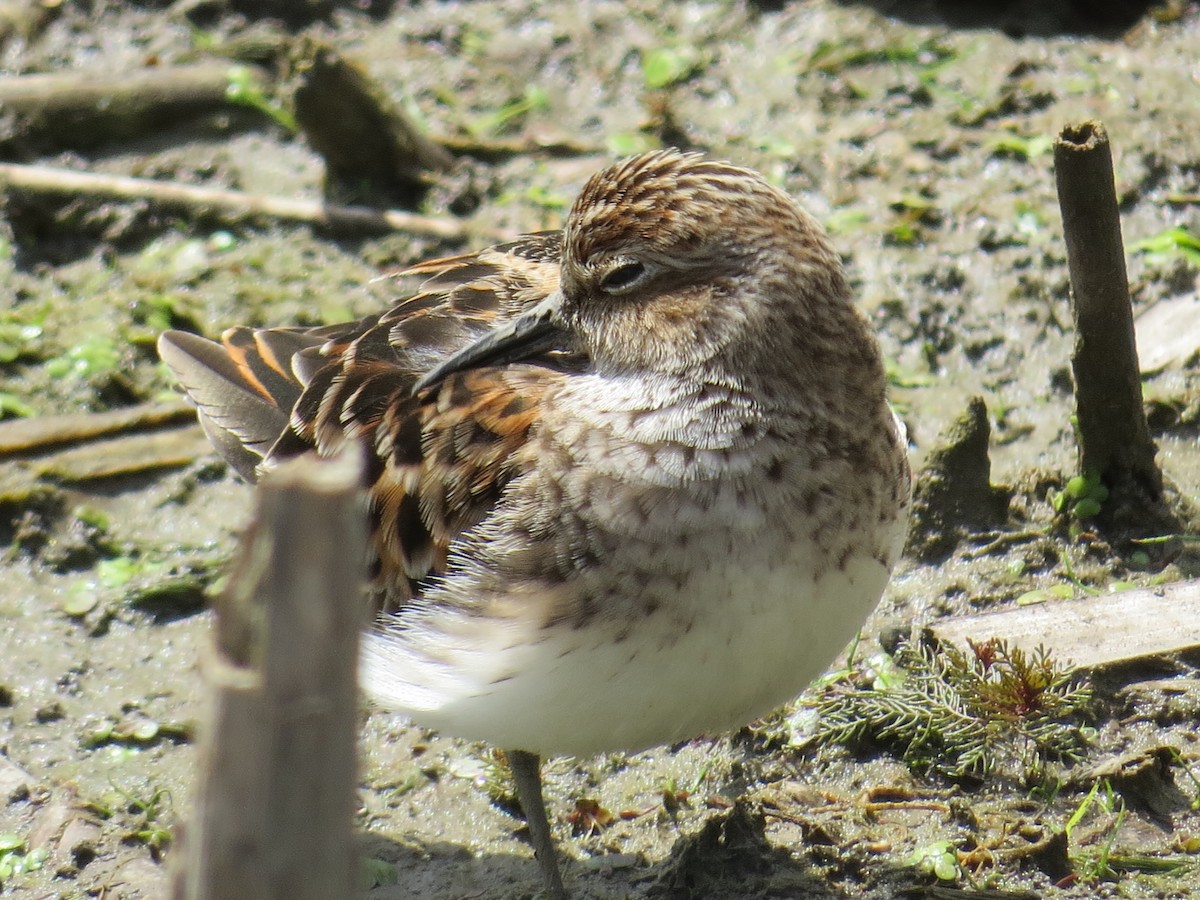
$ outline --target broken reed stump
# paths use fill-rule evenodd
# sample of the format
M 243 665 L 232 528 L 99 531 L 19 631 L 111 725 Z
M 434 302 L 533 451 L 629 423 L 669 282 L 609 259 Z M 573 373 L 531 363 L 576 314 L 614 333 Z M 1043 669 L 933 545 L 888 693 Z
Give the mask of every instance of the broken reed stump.
M 1080 472 L 1096 474 L 1111 493 L 1100 514 L 1100 524 L 1136 529 L 1140 526 L 1165 527 L 1173 520 L 1163 504 L 1162 475 L 1155 461 L 1156 450 L 1143 411 L 1141 383 L 1109 142 L 1104 126 L 1094 120 L 1064 127 L 1054 145 L 1055 172 L 1067 251 L 1076 339 L 1073 356 Z
M 381 191 L 407 208 L 415 208 L 428 186 L 429 173 L 448 170 L 455 160 L 447 150 L 426 136 L 361 64 L 348 59 L 320 38 L 306 36 L 296 42 L 291 63 L 297 75 L 293 101 L 295 117 L 310 146 L 325 159 L 328 193 L 333 178 L 357 200 L 376 199 Z
M 200 775 L 194 816 L 183 835 L 183 871 L 175 877 L 174 900 L 324 900 L 354 896 L 359 876 L 352 826 L 356 799 L 356 671 L 359 634 L 367 608 L 359 599 L 366 558 L 365 516 L 360 502 L 357 457 L 345 456 L 330 461 L 305 458 L 286 463 L 266 476 L 258 489 L 256 516 L 245 534 L 227 587 L 218 604 L 213 648 L 202 665 L 211 694 L 202 738 Z

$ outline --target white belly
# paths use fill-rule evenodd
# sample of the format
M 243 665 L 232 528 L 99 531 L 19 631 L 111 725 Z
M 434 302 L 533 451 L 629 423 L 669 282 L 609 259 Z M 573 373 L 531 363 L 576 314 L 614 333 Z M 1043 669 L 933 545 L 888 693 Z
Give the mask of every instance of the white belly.
M 673 602 L 636 621 L 593 620 L 585 626 L 557 625 L 534 634 L 502 633 L 487 651 L 477 644 L 470 660 L 455 659 L 457 673 L 416 673 L 412 656 L 395 635 L 371 634 L 365 640 L 361 672 L 367 691 L 382 705 L 409 714 L 416 722 L 459 736 L 544 754 L 585 755 L 603 751 L 633 750 L 739 727 L 795 696 L 830 664 L 873 608 L 888 579 L 886 567 L 867 554 L 852 557 L 840 569 L 803 540 L 785 549 L 771 540 L 739 556 L 733 569 L 727 546 L 697 555 L 706 561 L 695 568 Z

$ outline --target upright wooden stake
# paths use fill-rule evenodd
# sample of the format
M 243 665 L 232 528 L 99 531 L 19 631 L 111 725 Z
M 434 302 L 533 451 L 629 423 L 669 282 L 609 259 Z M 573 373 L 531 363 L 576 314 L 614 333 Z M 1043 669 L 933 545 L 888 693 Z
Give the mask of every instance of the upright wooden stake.
M 1162 476 L 1155 462 L 1156 450 L 1143 412 L 1141 384 L 1109 142 L 1102 123 L 1089 121 L 1063 128 L 1054 146 L 1055 169 L 1071 279 L 1076 342 L 1073 356 L 1081 472 L 1095 472 L 1111 493 L 1112 502 L 1105 507 L 1107 512 L 1131 513 L 1137 505 L 1156 507 L 1154 516 L 1133 515 L 1135 519 L 1161 518 Z
M 202 764 L 194 819 L 183 834 L 184 869 L 175 886 L 176 900 L 327 900 L 354 896 L 359 873 L 352 831 L 356 784 L 356 672 L 358 637 L 365 618 L 366 517 L 359 498 L 357 462 L 346 456 L 329 462 L 303 458 L 279 467 L 260 482 L 255 520 L 245 534 L 229 585 L 218 605 L 214 647 L 203 665 L 212 695 L 202 739 Z

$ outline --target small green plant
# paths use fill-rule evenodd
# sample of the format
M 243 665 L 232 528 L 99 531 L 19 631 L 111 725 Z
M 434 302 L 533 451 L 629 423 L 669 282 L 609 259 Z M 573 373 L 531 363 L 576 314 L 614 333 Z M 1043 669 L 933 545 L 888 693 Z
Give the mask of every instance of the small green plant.
M 7 418 L 28 418 L 36 415 L 36 409 L 14 393 L 0 390 L 0 420 Z
M 1035 237 L 1045 232 L 1047 223 L 1040 208 L 1024 201 L 1017 201 L 1015 205 L 1016 217 L 1016 230 L 1018 234 L 1027 239 Z
M 936 381 L 930 373 L 911 368 L 902 368 L 898 362 L 887 360 L 885 364 L 885 376 L 889 385 L 898 388 L 911 389 L 928 387 Z
M 941 840 L 917 848 L 906 861 L 907 865 L 915 869 L 922 875 L 932 875 L 940 881 L 955 882 L 961 873 L 956 852 L 953 843 L 947 840 Z
M 541 209 L 555 211 L 565 211 L 569 206 L 572 199 L 565 194 L 540 184 L 530 184 L 522 193 L 523 198 L 528 204 Z
M 644 132 L 617 132 L 609 135 L 606 142 L 608 150 L 613 156 L 622 157 L 636 155 L 660 147 L 662 142 L 654 135 Z
M 1035 135 L 1028 138 L 1012 132 L 1004 132 L 992 139 L 988 144 L 988 148 L 993 155 L 1013 157 L 1023 161 L 1028 161 L 1044 155 L 1053 148 L 1054 138 L 1049 135 Z
M 71 377 L 87 378 L 117 369 L 121 359 L 121 353 L 112 337 L 101 334 L 93 334 L 61 356 L 50 360 L 45 365 L 47 374 L 56 379 Z
M 773 157 L 782 160 L 791 160 L 796 158 L 800 151 L 795 141 L 784 137 L 764 137 L 754 142 L 753 146 Z
M 48 851 L 43 848 L 29 850 L 25 839 L 13 833 L 0 833 L 0 887 L 4 887 L 17 876 L 40 869 L 44 864 L 48 856 Z
M 916 194 L 905 194 L 890 204 L 890 208 L 896 215 L 895 221 L 889 228 L 885 236 L 885 242 L 895 245 L 915 245 L 922 239 L 923 231 L 922 226 L 935 225 L 940 221 L 941 216 L 932 200 Z
M 695 72 L 699 64 L 698 53 L 692 48 L 684 46 L 677 47 L 661 47 L 643 51 L 641 55 L 641 63 L 644 85 L 653 90 L 665 88 L 685 80 Z
M 1074 522 L 1093 517 L 1099 514 L 1104 502 L 1109 498 L 1109 490 L 1102 482 L 1098 473 L 1091 471 L 1070 478 L 1061 492 L 1052 489 L 1046 497 L 1056 513 L 1065 515 Z
M 827 230 L 834 234 L 851 234 L 859 231 L 870 224 L 871 219 L 869 214 L 864 209 L 842 208 L 834 211 L 826 218 L 825 223 Z
M 467 131 L 477 139 L 492 137 L 510 129 L 532 112 L 549 110 L 549 95 L 543 88 L 531 84 L 526 87 L 522 95 L 507 102 L 500 109 L 482 116 L 466 124 Z
M 364 860 L 362 873 L 365 890 L 370 890 L 374 888 L 396 885 L 399 881 L 399 873 L 395 864 L 379 858 L 370 857 Z
M 130 818 L 130 824 L 125 836 L 125 840 L 142 844 L 149 848 L 155 857 L 173 840 L 171 829 L 163 820 L 174 817 L 172 794 L 164 788 L 155 789 L 148 796 L 144 798 L 124 789 L 110 781 L 110 786 L 119 796 L 123 804 L 124 811 Z M 110 815 L 115 815 L 116 810 L 109 810 Z
M 191 608 L 201 605 L 210 588 L 215 589 L 215 581 L 225 561 L 220 554 L 209 550 L 197 551 L 184 558 L 180 555 L 181 547 L 155 549 L 148 552 L 127 549 L 123 551 L 109 544 L 103 546 L 103 552 L 116 554 L 100 560 L 89 574 L 80 578 L 67 588 L 62 601 L 62 611 L 74 618 L 85 617 L 95 609 L 110 610 L 118 606 L 135 607 L 151 612 Z
M 1181 768 L 1196 791 L 1196 795 L 1191 801 L 1189 805 L 1191 810 L 1196 811 L 1200 810 L 1200 780 L 1193 768 L 1177 749 L 1173 747 L 1169 749 L 1175 763 Z
M 1106 582 L 1102 588 L 1085 583 L 1075 572 L 1068 551 L 1060 548 L 1059 553 L 1059 560 L 1062 576 L 1067 581 L 1047 587 L 1029 590 L 1018 596 L 1015 601 L 1018 606 L 1026 606 L 1054 600 L 1069 600 L 1081 595 L 1098 596 L 1107 593 L 1111 594 L 1133 589 L 1138 586 L 1135 582 L 1116 580 Z
M 1129 247 L 1131 253 L 1144 254 L 1151 264 L 1162 264 L 1181 257 L 1193 266 L 1200 266 L 1200 237 L 1182 226 L 1176 226 L 1132 243 Z
M 958 54 L 954 49 L 934 38 L 911 42 L 886 38 L 883 46 L 875 47 L 856 46 L 843 40 L 833 41 L 821 41 L 805 63 L 805 70 L 823 72 L 829 74 L 839 74 L 849 69 L 889 63 L 899 67 L 914 67 L 918 69 L 919 77 L 923 83 L 934 78 L 937 72 L 949 62 L 957 58 Z
M 36 354 L 35 343 L 43 336 L 43 325 L 39 322 L 27 322 L 10 315 L 2 315 L 0 319 L 0 365 L 6 365 L 14 362 L 23 357 L 28 357 Z
M 1097 854 L 1073 858 L 1077 880 L 1088 882 L 1117 877 L 1110 863 L 1113 848 L 1117 834 L 1128 813 L 1123 800 L 1115 791 L 1107 779 L 1099 779 L 1073 812 L 1063 829 L 1069 841 L 1073 830 L 1079 825 L 1093 806 L 1100 808 L 1104 813 L 1114 817 L 1107 831 L 1104 842 Z
M 1027 591 L 1018 596 L 1014 601 L 1017 606 L 1030 606 L 1056 600 L 1069 600 L 1075 598 L 1076 590 L 1073 585 L 1063 583 L 1044 588 L 1038 588 Z
M 130 306 L 132 325 L 124 330 L 124 336 L 129 342 L 143 346 L 152 346 L 161 332 L 173 328 L 182 328 L 196 331 L 200 330 L 196 319 L 185 311 L 188 303 L 181 294 L 157 293 L 135 300 Z
M 140 715 L 129 717 L 119 722 L 112 719 L 106 719 L 90 729 L 81 739 L 81 744 L 89 749 L 113 745 L 122 747 L 143 748 L 163 742 L 184 743 L 192 741 L 195 727 L 188 721 L 162 722 Z
M 258 110 L 288 132 L 294 134 L 299 130 L 298 124 L 291 113 L 278 104 L 271 101 L 264 92 L 261 84 L 255 77 L 251 69 L 245 66 L 238 65 L 230 68 L 227 76 L 226 97 L 230 102 Z
M 1079 803 L 1063 827 L 1063 831 L 1069 840 L 1075 827 L 1083 820 L 1092 805 L 1096 800 L 1103 783 L 1107 794 L 1111 795 L 1112 791 L 1111 786 L 1107 780 L 1101 779 L 1094 782 L 1088 793 Z
M 520 808 L 516 788 L 516 783 L 506 758 L 501 751 L 494 750 L 481 759 L 473 760 L 466 764 L 459 763 L 453 771 L 461 777 L 469 777 L 477 787 L 481 787 L 491 802 L 506 810 L 515 810 Z
M 826 743 L 860 744 L 868 740 L 892 746 L 913 769 L 938 771 L 951 777 L 984 776 L 1006 761 L 1018 763 L 1028 781 L 1040 779 L 1049 760 L 1076 760 L 1084 754 L 1085 742 L 1080 728 L 1071 721 L 1086 712 L 1091 690 L 1042 648 L 1029 653 L 997 639 L 971 644 L 969 653 L 949 645 L 936 649 L 923 643 L 903 643 L 894 656 L 904 678 L 890 677 L 885 684 L 857 672 L 829 687 L 812 704 L 819 716 L 812 739 Z

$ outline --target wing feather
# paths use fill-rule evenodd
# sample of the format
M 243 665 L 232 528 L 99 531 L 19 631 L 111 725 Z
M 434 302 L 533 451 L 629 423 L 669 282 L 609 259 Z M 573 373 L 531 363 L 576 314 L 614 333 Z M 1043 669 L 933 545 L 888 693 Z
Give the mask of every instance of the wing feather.
M 444 570 L 452 541 L 485 517 L 516 473 L 516 455 L 537 425 L 540 396 L 559 375 L 550 369 L 533 367 L 514 378 L 508 368 L 486 368 L 452 375 L 431 396 L 411 397 L 412 385 L 432 366 L 558 289 L 559 234 L 546 233 L 472 254 L 427 261 L 397 274 L 425 278 L 418 292 L 383 313 L 354 323 L 316 328 L 229 329 L 218 343 L 188 333 L 166 332 L 159 341 L 160 354 L 192 399 L 216 449 L 248 480 L 281 459 L 307 452 L 330 454 L 349 440 L 365 448 L 377 598 L 384 609 L 396 609 L 421 592 L 426 581 Z

